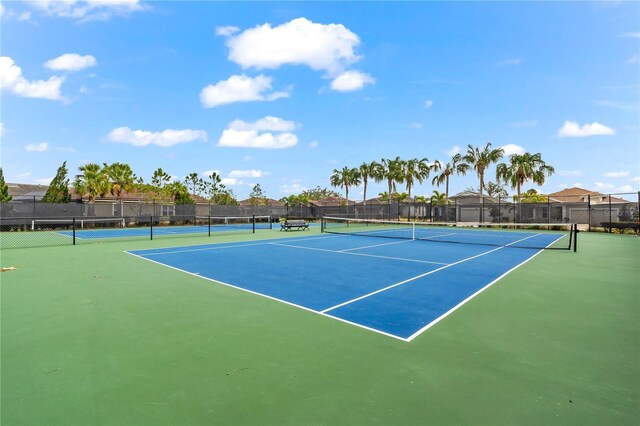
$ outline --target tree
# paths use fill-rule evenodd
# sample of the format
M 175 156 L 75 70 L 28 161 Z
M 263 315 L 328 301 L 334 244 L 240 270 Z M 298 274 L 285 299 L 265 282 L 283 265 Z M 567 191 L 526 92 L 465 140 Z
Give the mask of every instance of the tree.
M 411 190 L 415 182 L 421 183 L 428 178 L 430 171 L 430 167 L 428 163 L 428 159 L 426 157 L 421 159 L 415 158 L 406 161 L 402 163 L 402 172 L 403 178 L 406 184 L 406 189 L 409 200 L 411 197 Z
M 508 197 L 508 193 L 500 183 L 489 182 L 485 185 L 485 189 L 487 190 L 487 195 L 491 197 L 507 198 Z
M 153 173 L 152 177 L 151 184 L 159 189 L 162 189 L 171 182 L 171 176 L 165 172 L 162 168 L 159 168 Z
M 100 165 L 94 163 L 90 163 L 79 167 L 79 171 L 83 173 L 76 176 L 73 185 L 74 191 L 82 197 L 85 195 L 88 197 L 89 203 L 93 203 L 98 196 L 104 196 L 109 189 L 106 175 Z
M 191 194 L 196 195 L 200 195 L 202 191 L 203 191 L 205 187 L 204 180 L 199 177 L 198 173 L 193 172 L 185 177 L 184 182 Z
M 224 205 L 238 205 L 238 202 L 232 190 L 224 188 L 219 190 L 213 197 L 211 200 L 213 204 Z
M 433 205 L 444 205 L 448 203 L 448 200 L 445 193 L 440 193 L 439 191 L 435 190 L 434 189 L 433 193 L 430 198 L 430 204 Z
M 363 203 L 366 207 L 366 198 L 368 182 L 368 178 L 378 175 L 377 169 L 381 166 L 376 162 L 374 161 L 369 163 L 362 163 L 358 169 L 361 177 L 364 188 Z
M 544 203 L 548 201 L 548 200 L 547 196 L 540 194 L 534 189 L 529 189 L 523 194 L 522 195 L 521 202 L 524 203 Z M 514 197 L 514 201 L 516 201 L 515 198 L 517 197 Z
M 69 193 L 69 180 L 67 176 L 68 171 L 66 167 L 66 160 L 58 169 L 56 175 L 50 184 L 42 200 L 43 203 L 66 203 L 70 201 L 71 197 Z
M 477 174 L 480 182 L 479 191 L 480 197 L 483 197 L 484 181 L 484 175 L 486 170 L 491 164 L 496 163 L 503 157 L 505 151 L 501 148 L 491 149 L 491 143 L 487 143 L 485 147 L 481 150 L 477 147 L 473 147 L 472 145 L 468 145 L 467 154 L 462 158 L 466 163 L 473 167 Z
M 300 195 L 306 196 L 310 200 L 317 200 L 322 199 L 328 197 L 340 197 L 340 194 L 328 188 L 322 188 L 318 185 L 316 188 L 308 190 L 303 191 Z
M 349 187 L 359 185 L 361 181 L 360 173 L 358 169 L 354 168 L 343 167 L 343 169 L 341 170 L 334 169 L 333 173 L 330 178 L 331 186 L 345 188 L 346 200 L 348 207 L 349 197 Z
M 165 186 L 165 190 L 168 195 L 173 199 L 176 205 L 191 205 L 196 203 L 190 196 L 188 188 L 181 182 L 172 182 Z
M 496 175 L 497 182 L 504 182 L 508 184 L 517 191 L 517 202 L 521 203 L 521 188 L 524 183 L 530 180 L 539 185 L 543 185 L 546 177 L 551 176 L 555 171 L 553 167 L 548 165 L 543 161 L 540 153 L 533 154 L 527 153 L 522 154 L 514 154 L 509 157 L 509 164 L 502 163 L 497 166 Z
M 395 190 L 395 183 L 404 183 L 403 166 L 403 161 L 398 156 L 394 159 L 382 159 L 378 168 L 374 172 L 374 181 L 379 182 L 386 179 L 388 184 L 388 189 L 387 194 L 392 194 Z M 387 201 L 390 202 L 391 198 L 387 196 Z
M 122 195 L 126 192 L 131 191 L 134 187 L 136 177 L 128 164 L 118 163 L 114 163 L 110 165 L 103 163 L 104 168 L 103 170 L 107 178 L 109 191 L 113 195 L 114 195 L 120 204 L 122 204 Z
M 439 186 L 443 183 L 446 183 L 445 198 L 448 202 L 449 184 L 449 179 L 452 174 L 461 175 L 465 175 L 470 166 L 463 162 L 463 157 L 459 154 L 453 156 L 452 161 L 443 165 L 437 159 L 431 167 L 432 171 L 441 172 L 432 179 L 432 184 Z
M 0 168 L 0 202 L 8 202 L 12 200 L 12 196 L 10 195 L 8 190 L 8 186 L 5 181 L 3 174 L 2 168 Z
M 268 205 L 267 197 L 266 196 L 259 183 L 257 183 L 253 188 L 249 196 L 251 206 L 264 206 Z

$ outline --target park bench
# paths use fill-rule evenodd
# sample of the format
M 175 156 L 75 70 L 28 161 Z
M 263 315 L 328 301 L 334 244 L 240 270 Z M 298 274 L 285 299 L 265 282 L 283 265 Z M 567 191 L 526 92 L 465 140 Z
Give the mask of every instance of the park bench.
M 281 223 L 281 231 L 283 230 L 287 231 L 292 229 L 296 229 L 309 230 L 309 224 L 304 221 L 305 220 L 285 220 L 285 221 Z

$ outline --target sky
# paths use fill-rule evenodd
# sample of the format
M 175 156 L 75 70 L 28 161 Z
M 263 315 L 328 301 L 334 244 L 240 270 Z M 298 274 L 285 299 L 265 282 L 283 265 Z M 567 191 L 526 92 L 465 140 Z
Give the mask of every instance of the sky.
M 332 171 L 386 158 L 424 158 L 446 162 L 469 145 L 503 147 L 505 154 L 537 152 L 556 172 L 541 186 L 525 184 L 545 194 L 576 186 L 605 193 L 634 192 L 640 190 L 640 2 L 587 2 L 149 2 L 133 0 L 0 2 L 0 161 L 6 182 L 48 184 L 63 161 L 67 161 L 71 181 L 83 164 L 125 162 L 147 183 L 159 167 L 178 180 L 195 171 L 204 177 L 215 170 L 239 199 L 245 199 L 258 182 L 267 197 L 277 199 L 317 187 L 329 187 Z M 474 171 L 450 179 L 450 195 L 479 185 Z M 412 194 L 430 196 L 433 190 L 432 177 L 413 187 Z M 368 184 L 368 199 L 386 190 L 386 182 Z M 362 199 L 362 186 L 349 190 L 350 199 Z M 495 181 L 495 164 L 488 170 L 486 180 Z

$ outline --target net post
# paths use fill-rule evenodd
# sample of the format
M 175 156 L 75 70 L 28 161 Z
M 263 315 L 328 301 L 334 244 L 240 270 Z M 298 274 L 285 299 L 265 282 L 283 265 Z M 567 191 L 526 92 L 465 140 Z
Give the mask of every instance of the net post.
M 76 245 L 76 221 L 75 216 L 72 221 L 73 236 L 72 243 L 74 245 Z
M 325 225 L 326 227 L 325 220 L 325 216 L 324 213 L 321 217 L 321 233 L 324 233 L 325 231 Z
M 208 220 L 208 235 L 210 238 L 211 234 L 211 217 L 209 213 Z
M 414 222 L 412 222 L 412 240 L 415 240 L 416 238 L 416 223 Z
M 255 214 L 253 214 L 252 217 L 252 233 L 255 234 L 256 225 Z
M 578 230 L 578 225 L 576 224 L 573 225 L 574 229 L 574 233 L 573 246 L 573 252 L 577 252 L 577 239 L 579 231 Z
M 273 228 L 273 217 L 270 215 L 268 215 L 267 218 L 269 223 L 269 227 L 268 229 L 272 230 Z
M 153 240 L 153 215 L 151 215 L 150 218 L 150 239 Z

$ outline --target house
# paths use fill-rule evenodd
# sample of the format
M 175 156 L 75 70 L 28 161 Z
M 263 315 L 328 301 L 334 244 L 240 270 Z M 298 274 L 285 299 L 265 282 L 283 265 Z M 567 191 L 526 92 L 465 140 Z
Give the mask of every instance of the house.
M 41 201 L 45 194 L 48 189 L 48 185 L 35 185 L 29 184 L 11 183 L 7 183 L 9 193 L 12 197 L 12 201 L 25 201 L 30 202 L 37 201 Z
M 597 192 L 584 189 L 582 188 L 574 187 L 550 194 L 548 196 L 559 202 L 568 203 L 589 203 L 590 205 L 616 203 L 628 203 L 628 201 L 626 200 Z

